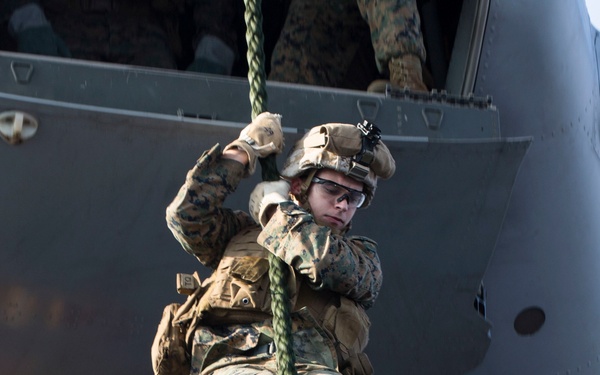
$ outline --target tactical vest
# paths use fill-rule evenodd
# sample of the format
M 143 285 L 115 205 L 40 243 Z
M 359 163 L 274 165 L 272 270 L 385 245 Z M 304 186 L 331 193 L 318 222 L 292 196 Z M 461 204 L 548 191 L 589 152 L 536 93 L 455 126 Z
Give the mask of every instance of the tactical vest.
M 268 269 L 268 251 L 258 244 L 256 240 L 262 228 L 256 226 L 243 231 L 230 241 L 218 266 L 211 276 L 202 283 L 202 287 L 205 291 L 195 308 L 195 314 L 200 325 L 224 324 L 238 324 L 258 322 L 272 317 Z M 354 301 L 333 292 L 324 290 L 318 291 L 311 288 L 306 281 L 302 282 L 302 277 L 297 276 L 293 268 L 289 266 L 291 276 L 287 282 L 288 293 L 293 312 L 307 307 L 312 316 L 326 331 L 335 346 L 341 371 L 345 374 L 369 374 L 373 371 L 366 355 L 362 353 L 367 344 L 370 321 L 364 309 Z

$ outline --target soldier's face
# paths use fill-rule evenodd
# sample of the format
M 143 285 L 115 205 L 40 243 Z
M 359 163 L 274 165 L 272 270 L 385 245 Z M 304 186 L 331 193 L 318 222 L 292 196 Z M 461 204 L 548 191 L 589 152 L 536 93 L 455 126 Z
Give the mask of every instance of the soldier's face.
M 363 183 L 343 174 L 343 173 L 328 169 L 322 169 L 316 173 L 319 183 L 313 181 L 308 190 L 308 201 L 314 217 L 316 221 L 319 225 L 327 226 L 338 231 L 344 229 L 351 221 L 357 209 L 356 204 L 363 189 Z

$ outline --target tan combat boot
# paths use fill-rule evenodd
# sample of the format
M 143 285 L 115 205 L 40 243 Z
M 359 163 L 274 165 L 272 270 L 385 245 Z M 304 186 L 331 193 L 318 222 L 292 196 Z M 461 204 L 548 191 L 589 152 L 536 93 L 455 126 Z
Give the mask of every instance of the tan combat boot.
M 429 91 L 423 81 L 421 62 L 417 56 L 413 55 L 405 55 L 397 58 L 392 58 L 389 63 L 390 79 L 392 85 L 402 88 L 407 87 L 411 90 L 418 91 Z
M 415 55 L 409 54 L 403 56 L 391 59 L 388 65 L 390 73 L 390 81 L 380 80 L 376 80 L 370 84 L 367 90 L 369 92 L 385 92 L 386 84 L 391 83 L 391 85 L 398 87 L 402 89 L 406 87 L 413 91 L 417 91 L 428 92 L 428 87 L 424 84 L 422 76 L 422 69 L 420 59 Z

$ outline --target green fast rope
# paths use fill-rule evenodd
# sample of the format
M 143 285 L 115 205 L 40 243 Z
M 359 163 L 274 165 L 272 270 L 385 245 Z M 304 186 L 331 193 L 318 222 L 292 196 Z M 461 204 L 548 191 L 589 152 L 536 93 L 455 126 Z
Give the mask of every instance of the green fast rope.
M 273 324 L 275 336 L 277 367 L 279 375 L 296 375 L 295 360 L 291 330 L 291 324 L 289 300 L 286 287 L 289 270 L 283 261 L 273 254 L 269 252 L 269 276 L 270 280 L 271 304 L 273 315 Z M 264 59 L 262 23 L 261 0 L 244 0 L 245 4 L 246 39 L 248 47 L 247 56 L 249 70 L 248 79 L 250 86 L 250 100 L 252 108 L 252 119 L 267 110 L 266 75 L 264 67 Z M 262 180 L 267 181 L 275 181 L 279 179 L 276 162 L 274 154 L 260 160 L 262 171 Z
M 265 74 L 264 63 L 265 59 L 263 45 L 261 0 L 245 0 L 245 5 L 246 39 L 248 47 L 247 53 L 248 69 L 248 79 L 250 86 L 250 100 L 252 108 L 252 117 L 253 119 L 261 113 L 267 110 L 266 73 Z

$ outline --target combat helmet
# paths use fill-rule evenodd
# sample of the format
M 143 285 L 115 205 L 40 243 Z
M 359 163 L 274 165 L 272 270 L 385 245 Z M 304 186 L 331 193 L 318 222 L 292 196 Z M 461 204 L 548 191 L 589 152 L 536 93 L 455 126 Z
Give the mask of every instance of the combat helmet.
M 377 178 L 388 179 L 395 173 L 395 162 L 389 150 L 381 140 L 380 129 L 367 121 L 356 125 L 341 123 L 328 123 L 314 127 L 295 143 L 285 162 L 281 172 L 282 178 L 289 179 L 302 176 L 308 171 L 328 168 L 342 173 L 364 183 L 364 190 L 366 197 L 362 207 L 367 207 L 373 198 L 377 185 Z M 310 181 L 306 181 L 304 189 L 308 188 Z

